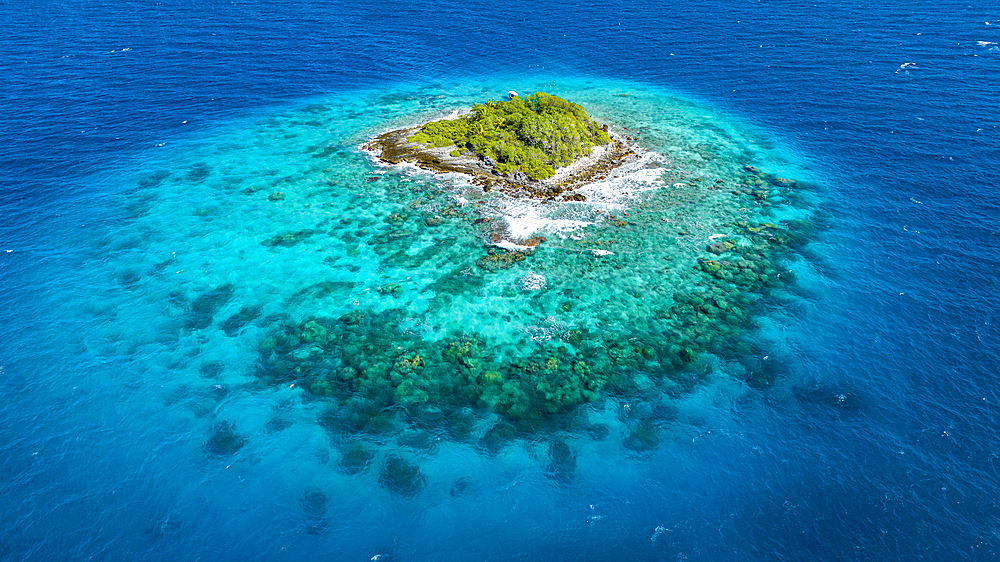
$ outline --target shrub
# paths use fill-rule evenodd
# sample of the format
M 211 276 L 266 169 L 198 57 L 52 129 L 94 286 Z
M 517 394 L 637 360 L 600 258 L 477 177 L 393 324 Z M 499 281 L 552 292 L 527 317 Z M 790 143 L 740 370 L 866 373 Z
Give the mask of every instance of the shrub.
M 493 101 L 474 105 L 471 113 L 454 119 L 434 121 L 425 125 L 409 140 L 437 147 L 457 146 L 468 148 L 480 157 L 493 159 L 499 173 L 507 174 L 519 169 L 533 179 L 541 179 L 553 176 L 556 167 L 567 165 L 579 157 L 590 154 L 592 147 L 610 142 L 610 136 L 596 124 L 581 106 L 553 95 L 538 92 L 525 98 L 516 97 L 508 101 Z

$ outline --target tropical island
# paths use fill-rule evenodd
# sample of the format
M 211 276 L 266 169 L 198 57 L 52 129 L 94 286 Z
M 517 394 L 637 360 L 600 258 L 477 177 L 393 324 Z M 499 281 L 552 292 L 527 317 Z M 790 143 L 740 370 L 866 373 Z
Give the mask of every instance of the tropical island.
M 554 197 L 594 179 L 620 164 L 631 151 L 621 140 L 612 138 L 606 125 L 600 125 L 589 116 L 582 106 L 542 91 L 523 98 L 511 91 L 509 100 L 474 104 L 471 112 L 452 119 L 437 120 L 415 127 L 387 132 L 378 136 L 364 147 L 388 163 L 412 162 L 421 167 L 439 172 L 457 172 L 471 175 L 487 191 L 495 187 L 516 196 Z M 562 199 L 583 200 L 581 194 L 565 194 Z
M 444 437 L 497 452 L 507 443 L 538 432 L 617 440 L 638 453 L 655 448 L 673 419 L 674 399 L 683 400 L 703 383 L 768 388 L 781 374 L 780 363 L 760 360 L 768 355 L 754 321 L 773 300 L 793 291 L 796 277 L 789 267 L 818 227 L 811 222 L 809 201 L 800 183 L 757 168 L 752 145 L 700 118 L 681 118 L 682 126 L 704 128 L 706 136 L 670 135 L 678 121 L 663 98 L 654 98 L 663 115 L 649 111 L 650 139 L 669 137 L 664 155 L 641 147 L 634 139 L 612 135 L 576 104 L 542 93 L 501 102 L 475 103 L 469 113 L 381 134 L 362 148 L 389 163 L 408 161 L 435 171 L 467 173 L 484 188 L 542 200 L 516 201 L 441 182 L 412 177 L 409 170 L 373 170 L 367 161 L 356 170 L 343 166 L 350 191 L 329 183 L 333 192 L 352 197 L 339 221 L 328 217 L 314 227 L 274 233 L 260 244 L 279 253 L 306 241 L 333 240 L 321 262 L 332 272 L 289 295 L 296 313 L 274 319 L 260 345 L 259 379 L 264 386 L 304 389 L 308 400 L 323 401 L 316 421 L 342 446 L 342 470 L 361 472 L 387 441 L 428 451 Z M 595 217 L 579 234 L 547 240 L 539 230 L 526 239 L 511 232 L 509 217 L 524 209 L 555 215 Z M 202 330 L 235 289 L 225 284 L 191 302 L 188 326 Z M 391 461 L 387 482 L 409 482 L 396 491 L 418 494 L 424 480 L 416 466 Z M 558 472 L 571 476 L 575 454 L 556 436 L 549 456 Z M 233 334 L 262 314 L 262 305 L 241 310 L 221 325 Z M 624 207 L 605 205 L 604 191 L 636 191 Z M 221 425 L 213 449 L 241 442 Z M 615 180 L 596 185 L 602 172 L 620 164 Z M 375 276 L 355 275 L 371 261 L 378 265 Z M 560 203 L 556 197 L 576 201 L 586 193 L 588 204 Z M 290 201 L 272 195 L 266 199 L 279 206 Z

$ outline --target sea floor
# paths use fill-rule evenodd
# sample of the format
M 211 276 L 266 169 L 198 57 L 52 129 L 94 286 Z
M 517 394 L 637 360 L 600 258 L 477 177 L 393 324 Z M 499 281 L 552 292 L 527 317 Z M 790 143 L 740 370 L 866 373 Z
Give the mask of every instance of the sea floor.
M 441 116 L 505 94 L 512 82 L 401 87 L 398 91 L 333 95 L 175 139 L 97 179 L 97 190 L 121 195 L 104 203 L 114 217 L 71 242 L 87 249 L 74 279 L 65 280 L 58 314 L 83 320 L 65 337 L 86 360 L 110 366 L 53 393 L 117 392 L 95 416 L 141 417 L 155 428 L 137 439 L 180 473 L 171 492 L 227 512 L 243 509 L 247 496 L 210 493 L 219 482 L 250 482 L 262 503 L 293 527 L 316 535 L 350 517 L 350 529 L 378 528 L 384 503 L 402 511 L 424 506 L 418 525 L 432 525 L 464 497 L 507 496 L 508 487 L 558 489 L 637 483 L 669 444 L 724 430 L 732 408 L 779 382 L 790 346 L 784 324 L 816 289 L 818 275 L 807 245 L 822 227 L 818 184 L 787 148 L 748 125 L 676 95 L 631 83 L 520 80 L 517 91 L 543 90 L 574 101 L 636 145 L 637 154 L 610 176 L 580 190 L 586 201 L 547 201 L 486 193 L 459 174 L 434 174 L 409 165 L 384 165 L 359 148 L 376 134 Z

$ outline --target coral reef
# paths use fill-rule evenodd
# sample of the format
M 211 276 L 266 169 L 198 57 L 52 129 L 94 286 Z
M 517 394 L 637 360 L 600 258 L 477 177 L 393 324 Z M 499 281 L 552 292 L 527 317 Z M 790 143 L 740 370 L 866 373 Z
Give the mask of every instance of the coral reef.
M 306 518 L 306 529 L 309 534 L 317 535 L 326 529 L 327 525 L 326 517 L 328 498 L 326 494 L 320 490 L 315 488 L 305 491 L 298 500 Z
M 378 481 L 381 486 L 387 490 L 401 496 L 410 497 L 418 495 L 423 491 L 427 483 L 427 478 L 418 467 L 398 456 L 393 455 L 387 458 L 385 464 L 380 472 Z
M 225 284 L 203 294 L 194 300 L 191 304 L 189 308 L 185 324 L 186 327 L 192 329 L 201 329 L 210 325 L 216 312 L 231 299 L 236 287 L 230 284 Z
M 268 330 L 260 345 L 259 379 L 265 384 L 294 386 L 325 405 L 319 422 L 334 440 L 342 440 L 341 470 L 360 472 L 377 460 L 371 444 L 430 427 L 494 453 L 521 436 L 567 430 L 580 406 L 608 399 L 650 401 L 685 395 L 709 377 L 711 361 L 749 365 L 735 371 L 749 387 L 768 388 L 779 371 L 750 367 L 748 357 L 765 355 L 752 335 L 754 320 L 780 294 L 795 290 L 796 277 L 788 264 L 799 258 L 820 224 L 788 216 L 809 216 L 801 194 L 809 187 L 736 161 L 721 162 L 712 174 L 698 175 L 664 162 L 649 162 L 647 171 L 670 186 L 633 194 L 627 210 L 591 211 L 591 225 L 571 236 L 512 236 L 501 218 L 478 209 L 499 188 L 506 194 L 540 196 L 569 213 L 583 196 L 562 185 L 529 181 L 518 187 L 493 173 L 504 158 L 492 153 L 477 154 L 468 146 L 477 121 L 490 121 L 497 126 L 534 102 L 530 98 L 485 106 L 468 118 L 426 125 L 423 131 L 393 131 L 368 144 L 391 161 L 394 148 L 416 144 L 448 170 L 447 150 L 461 150 L 466 173 L 478 173 L 482 194 L 447 190 L 397 171 L 364 172 L 351 214 L 272 233 L 262 244 L 275 252 L 307 242 L 321 252 L 322 271 L 332 276 L 295 291 L 286 303 L 293 313 L 269 321 L 258 319 L 259 309 L 242 310 L 222 324 L 228 335 L 253 322 Z M 638 452 L 657 447 L 662 421 L 648 413 L 629 421 L 624 444 Z M 556 481 L 572 480 L 575 460 L 570 439 L 550 441 L 547 470 Z M 704 143 L 681 148 L 699 161 L 722 160 L 717 146 Z M 619 153 L 580 177 L 595 181 L 613 173 Z M 205 309 L 196 325 L 212 321 L 211 299 L 200 297 L 189 307 Z M 377 273 L 353 274 L 369 259 Z M 607 438 L 609 427 L 597 423 L 593 434 Z M 414 440 L 431 447 L 423 434 Z
M 206 444 L 206 448 L 208 452 L 216 456 L 227 456 L 232 455 L 239 451 L 246 443 L 246 437 L 238 433 L 231 422 L 223 421 L 215 424 L 213 428 L 213 432 Z
M 496 450 L 519 433 L 565 427 L 568 415 L 578 406 L 610 396 L 634 396 L 643 392 L 636 375 L 675 396 L 695 388 L 704 372 L 692 367 L 705 352 L 734 359 L 754 353 L 754 343 L 744 337 L 767 295 L 794 285 L 795 276 L 783 263 L 800 251 L 817 226 L 804 221 L 756 222 L 740 219 L 722 223 L 727 233 L 714 235 L 680 282 L 607 283 L 648 262 L 628 262 L 627 254 L 604 250 L 628 244 L 657 244 L 643 251 L 652 255 L 669 255 L 672 246 L 648 238 L 649 229 L 668 229 L 655 213 L 629 216 L 623 228 L 610 216 L 605 232 L 617 237 L 587 237 L 574 242 L 587 253 L 544 253 L 542 265 L 578 271 L 576 278 L 549 279 L 533 273 L 518 278 L 510 287 L 521 287 L 521 292 L 505 293 L 503 298 L 524 299 L 526 283 L 545 290 L 529 293 L 551 295 L 543 300 L 529 299 L 540 313 L 569 321 L 543 337 L 522 340 L 515 355 L 497 353 L 501 343 L 480 334 L 455 329 L 443 338 L 427 339 L 410 331 L 411 313 L 405 308 L 357 309 L 337 317 L 315 316 L 286 324 L 261 342 L 261 377 L 268 382 L 298 383 L 315 395 L 340 401 L 320 421 L 333 434 L 380 435 L 394 427 L 417 422 L 432 411 L 440 412 L 443 426 L 457 439 L 474 439 L 469 421 L 499 414 L 501 420 L 478 439 L 486 450 Z M 492 247 L 474 263 L 483 274 L 462 266 L 422 289 L 439 295 L 433 302 L 445 306 L 455 298 L 480 291 L 489 276 L 498 275 L 542 251 L 537 237 L 529 250 L 508 250 Z M 643 421 L 625 443 L 639 452 L 657 446 L 656 425 Z M 553 447 L 552 470 L 567 478 L 571 463 L 561 444 Z M 378 286 L 378 295 L 401 300 L 406 293 L 398 282 Z M 650 195 L 647 204 L 655 210 L 675 205 L 668 195 Z M 589 319 L 606 326 L 626 310 L 630 321 L 613 329 L 595 329 Z M 756 370 L 746 382 L 762 389 L 774 382 Z M 586 303 L 601 291 L 608 291 L 602 309 Z M 389 227 L 409 219 L 394 213 L 385 222 Z M 757 200 L 741 188 L 731 194 L 738 199 Z M 349 460 L 361 452 L 345 455 L 345 467 L 367 464 Z M 690 182 L 716 191 L 721 184 Z M 794 184 L 781 182 L 786 195 Z M 316 287 L 303 294 L 318 295 Z

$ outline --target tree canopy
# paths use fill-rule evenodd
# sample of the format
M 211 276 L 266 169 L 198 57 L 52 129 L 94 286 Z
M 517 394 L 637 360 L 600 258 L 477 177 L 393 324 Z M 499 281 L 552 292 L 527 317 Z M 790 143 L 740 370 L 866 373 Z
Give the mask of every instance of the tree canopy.
M 438 147 L 458 146 L 451 154 L 458 156 L 464 149 L 493 161 L 498 172 L 505 175 L 519 169 L 533 179 L 544 179 L 552 176 L 556 168 L 573 162 L 577 157 L 590 154 L 593 146 L 602 145 L 610 141 L 608 133 L 595 123 L 580 105 L 542 91 L 523 98 L 515 96 L 510 101 L 492 101 L 474 105 L 471 113 L 454 119 L 434 121 L 426 124 L 409 140 Z

